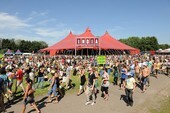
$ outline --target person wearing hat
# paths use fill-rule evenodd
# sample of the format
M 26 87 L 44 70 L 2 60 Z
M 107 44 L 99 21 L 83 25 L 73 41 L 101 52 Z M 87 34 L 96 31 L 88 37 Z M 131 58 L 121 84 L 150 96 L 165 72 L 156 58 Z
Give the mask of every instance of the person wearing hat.
M 130 72 L 127 73 L 127 77 L 125 81 L 124 80 L 125 92 L 127 99 L 127 106 L 130 106 L 128 105 L 133 106 L 133 101 L 134 103 L 133 98 L 133 93 L 135 89 L 136 84 L 135 79 L 131 76 L 133 76 Z

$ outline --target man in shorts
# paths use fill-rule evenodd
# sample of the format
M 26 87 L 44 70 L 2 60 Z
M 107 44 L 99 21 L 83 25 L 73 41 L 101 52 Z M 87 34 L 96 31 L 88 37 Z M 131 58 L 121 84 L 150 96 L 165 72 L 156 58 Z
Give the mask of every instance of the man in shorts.
M 23 73 L 22 68 L 21 70 L 18 66 L 17 68 L 16 77 L 17 82 L 16 86 L 17 85 L 15 89 L 15 93 L 14 91 L 15 94 L 17 92 L 17 88 L 20 86 L 25 94 L 25 90 L 22 83 L 23 81 Z
M 142 93 L 144 93 L 146 89 L 146 87 L 147 77 L 148 77 L 150 73 L 148 72 L 150 72 L 148 67 L 147 66 L 146 62 L 143 66 L 142 73 Z

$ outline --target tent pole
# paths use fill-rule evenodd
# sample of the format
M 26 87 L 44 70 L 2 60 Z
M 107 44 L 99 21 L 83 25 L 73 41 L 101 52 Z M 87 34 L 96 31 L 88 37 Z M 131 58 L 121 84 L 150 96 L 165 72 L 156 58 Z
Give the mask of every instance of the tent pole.
M 119 49 L 118 51 L 117 49 L 118 55 L 120 55 Z
M 108 55 L 110 55 L 108 50 L 106 50 L 106 55 L 108 52 Z
M 75 38 L 75 39 L 75 57 L 77 55 L 76 51 L 78 50 L 76 50 L 77 38 Z
M 88 47 L 87 49 L 87 57 L 88 55 Z
M 83 48 L 81 51 L 81 55 L 83 55 Z
M 118 55 L 118 51 L 116 49 L 115 51 L 116 55 Z
M 110 56 L 111 54 L 110 49 L 108 50 L 109 54 Z
M 112 55 L 114 54 L 112 49 L 110 50 Z
M 99 55 L 101 55 L 101 51 L 100 44 L 100 38 L 98 39 L 99 47 Z
M 111 56 L 111 50 L 109 48 L 109 53 Z
M 76 55 L 76 45 L 75 47 L 75 57 Z

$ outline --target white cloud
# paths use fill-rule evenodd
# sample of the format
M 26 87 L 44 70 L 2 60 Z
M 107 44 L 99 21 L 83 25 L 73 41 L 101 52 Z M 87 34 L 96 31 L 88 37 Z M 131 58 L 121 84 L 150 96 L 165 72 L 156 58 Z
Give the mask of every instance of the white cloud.
M 9 38 L 9 39 L 13 38 L 16 39 L 29 40 L 34 41 L 32 40 L 43 41 L 50 45 L 55 43 L 67 36 L 69 34 L 70 30 L 67 26 L 66 24 L 57 22 L 57 19 L 53 18 L 49 18 L 43 19 L 42 17 L 44 14 L 44 16 L 48 14 L 48 12 L 37 13 L 34 10 L 28 18 L 24 18 L 21 20 L 18 16 L 18 11 L 15 15 L 11 15 L 7 13 L 1 12 L 0 13 L 0 37 L 5 38 Z M 41 18 L 39 18 L 40 16 Z
M 31 17 L 40 16 L 47 16 L 48 14 L 48 10 L 42 12 L 32 11 L 30 15 Z
M 47 9 L 46 11 L 40 13 L 41 16 L 46 16 L 48 13 Z
M 18 18 L 18 17 L 10 15 L 7 13 L 0 12 L 0 29 L 2 30 L 9 29 L 7 30 L 12 29 L 16 29 L 25 27 L 29 27 L 30 25 L 27 24 L 23 21 Z
M 36 24 L 40 25 L 46 25 L 47 23 L 54 22 L 57 20 L 53 18 L 51 19 L 46 19 L 41 21 Z
M 68 34 L 70 30 L 68 29 L 64 29 L 60 30 L 54 29 L 48 28 L 50 29 L 46 28 L 36 28 L 34 29 L 36 33 L 37 34 L 41 36 L 46 37 L 59 38 L 63 37 L 67 35 L 68 35 Z
M 110 32 L 116 32 L 122 30 L 124 30 L 124 28 L 120 26 L 114 26 L 114 27 L 107 30 Z

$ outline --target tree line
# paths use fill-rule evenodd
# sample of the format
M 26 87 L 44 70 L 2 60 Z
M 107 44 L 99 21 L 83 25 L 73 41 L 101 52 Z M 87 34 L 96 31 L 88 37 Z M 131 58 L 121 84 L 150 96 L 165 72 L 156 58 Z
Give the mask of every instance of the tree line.
M 154 36 L 150 36 L 152 37 L 130 37 L 126 39 L 122 39 L 118 40 L 121 41 L 121 42 L 130 46 L 136 48 L 140 49 L 140 51 L 148 51 L 152 50 L 165 49 L 170 48 L 170 45 L 166 44 L 159 44 L 156 37 Z
M 4 39 L 0 38 L 0 48 L 2 51 L 3 52 L 4 52 L 8 49 L 15 51 L 19 49 L 21 52 L 36 52 L 41 49 L 48 47 L 48 44 L 46 42 L 42 41 L 32 41 L 17 39 Z

